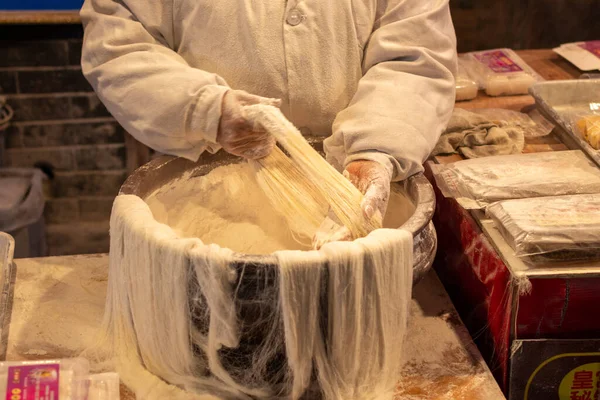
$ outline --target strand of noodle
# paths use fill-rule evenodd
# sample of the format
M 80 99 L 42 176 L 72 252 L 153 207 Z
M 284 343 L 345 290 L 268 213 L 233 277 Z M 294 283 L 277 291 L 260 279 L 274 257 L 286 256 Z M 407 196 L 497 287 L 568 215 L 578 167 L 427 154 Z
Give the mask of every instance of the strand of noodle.
M 360 207 L 363 196 L 359 190 L 314 150 L 292 123 L 288 121 L 278 108 L 271 106 L 258 104 L 245 107 L 247 118 L 260 125 L 273 135 L 288 153 L 301 172 L 305 174 L 307 179 L 316 187 L 331 209 L 343 224 L 348 228 L 354 239 L 365 236 L 370 232 L 383 226 L 381 216 L 376 213 L 376 216 L 370 219 L 366 219 Z M 280 187 L 283 193 L 285 186 L 291 186 L 298 185 L 297 192 L 306 192 L 306 185 L 296 181 L 279 178 L 271 184 Z M 306 208 L 302 215 L 315 211 L 308 208 L 312 204 L 304 202 L 306 195 L 301 195 L 293 200 L 286 200 L 287 205 L 294 200 Z M 270 164 L 267 160 L 262 162 L 267 169 Z M 281 197 L 272 199 L 272 201 L 281 201 Z M 287 176 L 288 172 L 283 171 L 282 175 Z M 265 175 L 265 179 L 273 175 Z M 281 209 L 287 206 L 282 204 Z M 286 191 L 290 193 L 290 188 Z
M 287 220 L 295 240 L 302 244 L 310 245 L 312 237 L 325 217 L 328 210 L 327 201 L 323 196 L 319 189 L 296 165 L 292 160 L 276 147 L 268 157 L 249 162 L 255 172 L 255 177 L 260 187 L 269 199 L 273 207 Z

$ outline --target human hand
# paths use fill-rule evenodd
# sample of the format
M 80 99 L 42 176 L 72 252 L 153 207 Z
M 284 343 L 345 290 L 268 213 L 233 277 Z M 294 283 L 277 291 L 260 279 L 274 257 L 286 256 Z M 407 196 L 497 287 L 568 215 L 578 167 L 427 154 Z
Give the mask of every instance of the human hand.
M 344 176 L 363 193 L 364 197 L 361 203 L 361 208 L 366 219 L 369 220 L 379 212 L 382 220 L 385 215 L 390 195 L 390 186 L 391 178 L 390 173 L 386 166 L 376 161 L 364 160 L 356 160 L 348 164 L 344 172 Z M 313 248 L 318 249 L 328 242 L 350 240 L 352 237 L 350 231 L 340 223 L 338 219 L 330 212 L 313 237 Z
M 230 90 L 223 96 L 221 117 L 216 141 L 229 153 L 249 159 L 259 159 L 268 155 L 275 145 L 275 138 L 267 132 L 261 127 L 250 120 L 245 116 L 244 106 L 259 104 L 271 105 L 276 107 L 280 107 L 281 101 L 277 99 L 264 98 L 250 94 L 244 91 L 236 90 Z

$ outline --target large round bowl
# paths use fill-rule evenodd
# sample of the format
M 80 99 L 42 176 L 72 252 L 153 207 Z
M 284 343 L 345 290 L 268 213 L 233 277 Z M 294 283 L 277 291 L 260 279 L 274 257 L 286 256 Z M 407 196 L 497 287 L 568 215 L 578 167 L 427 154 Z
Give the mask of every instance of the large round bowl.
M 224 367 L 229 371 L 240 370 L 243 366 L 250 370 L 256 349 L 269 340 L 275 340 L 278 344 L 274 343 L 280 350 L 269 363 L 269 374 L 273 375 L 274 385 L 281 381 L 281 376 L 276 372 L 282 370 L 285 360 L 283 337 L 270 338 L 266 336 L 271 324 L 270 320 L 276 311 L 279 270 L 276 257 L 272 255 L 255 255 L 238 253 L 234 255 L 233 267 L 237 272 L 235 304 L 238 316 L 244 329 L 241 334 L 239 347 L 232 349 L 224 348 L 219 351 Z M 437 247 L 437 237 L 431 220 L 435 209 L 435 199 L 432 187 L 423 175 L 419 174 L 401 183 L 395 184 L 415 206 L 413 215 L 400 227 L 412 233 L 414 241 L 413 260 L 413 284 L 417 283 L 431 268 Z M 244 161 L 221 151 L 215 154 L 204 154 L 199 161 L 195 163 L 185 159 L 168 156 L 158 157 L 135 171 L 121 187 L 120 194 L 135 195 L 143 199 L 164 185 L 188 172 L 193 176 L 201 176 L 220 166 Z M 207 321 L 199 317 L 198 309 L 205 307 L 205 302 L 196 299 L 191 305 L 195 325 L 204 333 L 208 329 Z M 310 144 L 322 154 L 322 139 L 309 139 Z M 322 318 L 327 319 L 327 308 L 324 302 Z M 196 290 L 197 283 L 190 281 L 190 288 Z M 325 286 L 322 296 L 326 296 L 327 290 Z M 322 327 L 326 327 L 328 323 L 324 322 Z M 317 399 L 316 395 L 309 398 Z
M 417 284 L 431 268 L 437 248 L 437 238 L 432 219 L 435 209 L 435 198 L 432 186 L 422 174 L 418 174 L 401 183 L 394 183 L 394 185 L 402 185 L 401 189 L 415 206 L 414 214 L 400 227 L 412 233 L 414 245 L 413 258 L 413 284 Z M 169 156 L 161 156 L 140 167 L 125 181 L 120 190 L 120 194 L 135 195 L 143 199 L 165 184 L 181 176 L 186 172 L 193 171 L 191 176 L 203 176 L 219 166 L 235 163 L 242 162 L 242 159 L 231 155 L 220 150 L 215 154 L 204 153 L 198 162 L 192 162 L 186 159 Z M 237 253 L 234 258 L 234 262 L 240 270 L 245 271 L 242 275 L 254 272 L 260 275 L 277 266 L 276 258 L 272 255 L 257 255 Z M 310 144 L 323 155 L 322 138 L 307 138 Z

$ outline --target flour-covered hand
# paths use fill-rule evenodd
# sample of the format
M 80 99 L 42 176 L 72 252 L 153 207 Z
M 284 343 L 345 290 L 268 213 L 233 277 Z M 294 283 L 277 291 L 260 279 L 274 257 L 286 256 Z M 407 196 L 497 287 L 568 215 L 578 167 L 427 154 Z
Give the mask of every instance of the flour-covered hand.
M 244 91 L 234 90 L 230 90 L 223 96 L 221 116 L 217 138 L 217 142 L 229 153 L 249 159 L 259 159 L 268 155 L 275 145 L 275 138 L 246 117 L 244 109 L 244 106 L 259 104 L 271 105 L 277 107 L 281 106 L 281 101 L 277 99 L 264 98 L 250 94 Z
M 369 160 L 356 160 L 348 164 L 344 172 L 344 176 L 352 182 L 364 195 L 361 206 L 364 216 L 369 219 L 379 213 L 383 219 L 386 212 L 390 194 L 390 188 L 391 176 L 388 168 L 384 165 L 378 162 Z M 328 242 L 350 240 L 351 236 L 350 231 L 344 226 L 339 221 L 331 212 L 316 233 L 313 239 L 313 248 L 318 249 Z

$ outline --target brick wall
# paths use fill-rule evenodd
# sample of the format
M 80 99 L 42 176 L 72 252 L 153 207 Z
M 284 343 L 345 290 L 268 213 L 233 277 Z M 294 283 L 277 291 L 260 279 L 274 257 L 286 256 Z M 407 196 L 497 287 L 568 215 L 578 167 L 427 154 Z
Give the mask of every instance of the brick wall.
M 108 250 L 108 222 L 113 199 L 126 175 L 125 132 L 113 119 L 99 100 L 83 76 L 79 65 L 81 53 L 81 32 L 79 27 L 63 28 L 67 31 L 55 37 L 57 29 L 37 27 L 37 35 L 14 28 L 12 32 L 22 32 L 20 39 L 0 42 L 0 95 L 7 97 L 7 102 L 15 111 L 13 122 L 4 134 L 6 147 L 4 166 L 32 167 L 39 162 L 49 163 L 55 169 L 55 178 L 47 182 L 47 202 L 45 212 L 49 253 L 53 255 L 104 252 Z

